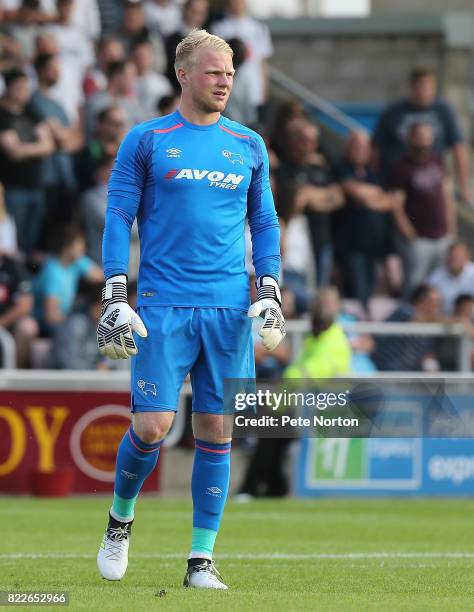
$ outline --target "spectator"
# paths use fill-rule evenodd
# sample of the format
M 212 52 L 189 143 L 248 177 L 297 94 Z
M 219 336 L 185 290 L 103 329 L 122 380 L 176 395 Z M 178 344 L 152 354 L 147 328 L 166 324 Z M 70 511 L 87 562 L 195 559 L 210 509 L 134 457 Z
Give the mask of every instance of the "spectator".
M 370 335 L 344 331 L 351 348 L 351 357 L 350 372 L 360 374 L 375 372 L 376 368 L 370 356 L 374 348 L 375 344 L 373 339 Z M 318 293 L 318 302 L 324 306 L 325 310 L 333 315 L 335 322 L 339 324 L 348 323 L 354 323 L 358 320 L 355 316 L 343 311 L 343 307 L 338 289 L 332 285 L 326 287 L 322 287 Z
M 96 184 L 96 172 L 104 157 L 115 157 L 122 139 L 125 133 L 126 125 L 126 119 L 125 112 L 119 106 L 111 106 L 99 112 L 97 119 L 97 126 L 96 131 L 93 137 L 87 141 L 85 147 L 75 156 L 75 172 L 80 193 Z
M 244 43 L 238 38 L 234 38 L 227 41 L 233 51 L 233 64 L 235 71 L 233 82 L 232 93 L 226 106 L 225 114 L 231 119 L 249 126 L 257 124 L 257 109 L 251 102 L 251 93 L 254 85 L 252 75 L 249 69 L 249 65 L 246 61 L 246 49 Z
M 434 270 L 428 278 L 428 283 L 439 291 L 442 297 L 442 305 L 444 313 L 451 313 L 453 309 L 455 301 L 459 295 L 464 294 L 474 296 L 474 262 L 472 262 L 469 246 L 465 242 L 458 240 L 450 246 L 445 262 Z
M 87 254 L 94 262 L 100 266 L 102 265 L 102 238 L 105 220 L 105 216 L 107 205 L 107 192 L 108 184 L 114 161 L 114 157 L 104 156 L 101 160 L 96 173 L 96 185 L 85 191 L 81 199 L 81 209 L 84 222 L 87 250 Z
M 325 379 L 348 374 L 350 370 L 351 350 L 349 342 L 341 326 L 337 321 L 337 303 L 334 299 L 334 290 L 330 288 L 325 288 L 318 293 L 312 310 L 311 319 L 312 332 L 305 339 L 300 353 L 295 360 L 284 372 L 284 378 L 314 378 Z
M 82 133 L 78 121 L 71 124 L 63 107 L 51 97 L 50 92 L 52 87 L 59 81 L 59 62 L 57 56 L 51 55 L 39 55 L 35 61 L 35 67 L 38 83 L 38 89 L 34 92 L 30 101 L 30 107 L 48 126 L 54 138 L 56 150 L 52 155 L 45 160 L 42 169 L 42 184 L 45 189 L 47 204 L 48 234 L 57 232 L 57 226 L 72 221 L 74 213 L 74 206 L 76 184 L 73 167 L 72 154 L 82 146 Z
M 288 161 L 288 143 L 289 137 L 288 132 L 288 128 L 293 119 L 304 119 L 309 120 L 302 103 L 295 99 L 288 99 L 280 104 L 277 108 L 272 124 L 269 146 L 281 161 Z
M 78 118 L 79 108 L 84 103 L 84 95 L 82 85 L 87 69 L 94 64 L 94 50 L 90 40 L 83 30 L 72 22 L 72 17 L 76 0 L 56 0 L 57 11 L 58 15 L 56 23 L 47 26 L 46 33 L 53 36 L 59 48 L 60 72 L 58 81 L 51 91 L 52 97 L 63 106 L 71 122 L 76 122 Z
M 76 303 L 76 307 L 54 331 L 52 348 L 50 358 L 52 367 L 60 369 L 85 370 L 128 370 L 130 366 L 129 360 L 112 360 L 100 354 L 97 345 L 97 328 L 100 318 L 102 291 L 103 283 L 82 282 L 80 289 L 80 294 Z M 128 284 L 130 304 L 132 308 L 136 308 L 136 283 Z
M 0 327 L 4 328 L 11 332 L 15 341 L 17 356 L 17 367 L 23 368 L 28 366 L 32 341 L 38 336 L 38 325 L 31 315 L 33 302 L 30 279 L 21 263 L 17 260 L 0 252 Z M 3 251 L 3 245 L 0 245 L 0 250 Z
M 145 40 L 151 43 L 153 49 L 154 65 L 154 69 L 161 74 L 166 68 L 166 54 L 163 39 L 161 35 L 149 27 L 145 18 L 144 6 L 141 0 L 126 0 L 123 6 L 123 15 L 121 28 L 118 30 L 117 35 L 123 45 L 127 59 L 130 56 L 136 44 Z
M 72 24 L 82 30 L 87 37 L 95 40 L 100 35 L 100 24 L 98 4 L 97 0 L 76 0 L 71 19 Z M 47 24 L 56 18 L 56 5 L 55 0 L 39 0 L 38 23 Z M 3 4 L 8 4 L 9 13 L 17 14 L 20 9 L 21 0 L 9 0 Z
M 21 65 L 23 59 L 20 45 L 9 33 L 7 25 L 2 24 L 2 17 L 1 6 L 0 8 L 0 73 L 4 73 L 13 68 Z M 3 79 L 0 75 L 0 93 L 3 93 Z
M 7 31 L 14 41 L 18 43 L 20 47 L 20 51 L 23 62 L 30 62 L 34 56 L 35 40 L 40 30 L 41 16 L 40 4 L 39 0 L 23 0 L 14 20 L 8 27 Z
M 420 284 L 435 267 L 441 264 L 452 240 L 456 233 L 456 219 L 455 206 L 443 161 L 433 149 L 434 133 L 430 123 L 413 123 L 408 134 L 408 150 L 404 157 L 394 164 L 390 174 L 389 183 L 392 188 L 403 190 L 405 196 L 404 205 L 394 209 L 395 221 L 399 231 L 399 247 L 404 266 L 405 286 L 405 295 L 409 295 L 413 288 Z
M 325 158 L 318 151 L 318 143 L 319 133 L 316 126 L 303 119 L 294 119 L 288 126 L 289 141 L 288 146 L 290 160 L 281 164 L 277 174 L 279 184 L 283 190 L 282 199 L 293 198 L 295 210 L 304 211 L 308 219 L 314 256 L 316 273 L 316 281 L 319 286 L 329 284 L 332 270 L 333 249 L 332 242 L 331 213 L 341 207 L 344 202 L 342 190 L 336 183 L 331 169 Z
M 103 280 L 103 274 L 101 270 L 90 258 L 85 255 L 85 240 L 82 231 L 74 226 L 68 226 L 62 232 L 58 234 L 55 254 L 48 257 L 34 283 L 35 316 L 40 325 L 42 335 L 50 336 L 56 327 L 63 321 L 72 308 L 75 299 L 80 278 L 86 278 L 94 282 L 99 282 Z
M 106 90 L 97 92 L 88 98 L 85 107 L 86 136 L 90 138 L 96 128 L 98 114 L 103 110 L 111 106 L 117 106 L 123 110 L 126 122 L 125 131 L 132 128 L 135 124 L 140 123 L 146 120 L 147 116 L 143 101 L 139 100 L 136 94 L 136 69 L 133 62 L 123 60 L 110 63 L 107 70 L 108 84 Z
M 384 259 L 389 254 L 391 243 L 391 210 L 403 204 L 403 192 L 388 192 L 382 189 L 378 175 L 370 168 L 371 148 L 369 136 L 365 132 L 356 131 L 351 133 L 346 143 L 345 154 L 338 166 L 337 171 L 346 200 L 346 206 L 342 213 L 344 262 L 346 270 L 346 281 L 350 290 L 350 297 L 356 297 L 367 309 L 368 301 L 373 294 L 377 262 Z
M 105 156 L 101 161 L 96 172 L 96 178 L 97 184 L 89 189 L 83 194 L 81 202 L 81 208 L 83 215 L 84 225 L 86 232 L 87 254 L 100 266 L 102 266 L 102 238 L 105 220 L 105 216 L 107 205 L 107 193 L 108 183 L 113 166 L 114 158 Z M 138 227 L 135 221 L 132 227 L 130 248 L 129 253 L 129 266 L 128 279 L 134 281 L 137 277 L 139 258 L 139 244 Z
M 101 30 L 101 24 L 98 0 L 74 0 L 73 9 L 71 19 L 71 24 L 80 30 L 90 42 L 94 42 L 100 38 Z
M 167 60 L 166 76 L 175 90 L 179 91 L 180 87 L 175 72 L 174 64 L 175 64 L 176 47 L 183 38 L 188 35 L 191 30 L 195 28 L 199 29 L 203 27 L 208 19 L 209 9 L 209 0 L 187 0 L 183 6 L 182 11 L 182 16 L 178 25 L 165 39 L 165 45 Z M 145 4 L 145 9 L 147 12 L 147 7 L 153 7 L 154 3 Z M 234 69 L 235 67 L 235 56 L 234 58 Z
M 451 314 L 451 318 L 452 322 L 464 323 L 465 328 L 465 333 L 474 340 L 474 298 L 471 292 L 466 294 L 461 293 L 455 298 Z M 436 352 L 440 365 L 441 371 L 455 371 L 459 369 L 459 338 L 453 337 L 445 337 L 439 339 L 437 343 Z M 471 351 L 471 370 L 474 364 L 474 352 Z
M 122 19 L 122 10 L 121 3 L 116 0 L 97 0 L 98 8 L 99 8 L 101 32 L 103 36 L 109 36 L 114 34 L 120 26 Z
M 44 196 L 41 186 L 41 160 L 52 154 L 55 146 L 49 127 L 44 123 L 40 123 L 40 118 L 29 108 L 30 90 L 26 73 L 17 69 L 13 69 L 5 75 L 6 90 L 0 101 L 0 181 L 4 184 L 7 208 L 15 220 L 20 249 L 28 253 L 37 247 L 44 214 Z
M 382 371 L 414 371 L 428 369 L 432 369 L 433 361 L 433 352 L 435 343 L 433 338 L 420 336 L 377 336 L 375 350 L 373 354 L 373 359 L 378 369 Z M 419 285 L 412 293 L 410 301 L 399 306 L 385 321 L 392 322 L 409 322 L 428 323 L 439 322 L 443 321 L 440 309 L 441 303 L 441 297 L 438 290 L 428 285 Z
M 178 29 L 181 17 L 180 9 L 175 0 L 147 0 L 144 6 L 146 20 L 152 30 L 161 33 L 161 35 L 165 37 L 176 31 Z
M 307 219 L 303 212 L 295 207 L 295 198 L 285 192 L 284 187 L 280 186 L 277 181 L 276 186 L 272 184 L 280 226 L 281 236 L 280 240 L 281 246 L 281 260 L 282 276 L 285 289 L 292 291 L 294 303 L 294 312 L 289 316 L 300 315 L 308 311 L 311 303 L 314 286 L 311 280 L 314 276 L 314 271 L 311 264 L 313 260 L 311 239 Z M 248 247 L 248 261 L 251 262 L 251 241 L 249 234 Z
M 55 328 L 53 336 L 53 343 L 51 351 L 51 364 L 53 368 L 76 370 L 108 370 L 108 360 L 99 353 L 97 345 L 96 329 L 100 318 L 101 307 L 102 283 L 84 283 L 81 294 L 85 301 L 84 307 L 80 310 L 75 310 L 69 313 L 63 322 Z
M 261 107 L 266 103 L 268 92 L 268 69 L 267 62 L 273 53 L 273 49 L 269 28 L 247 14 L 247 0 L 228 0 L 227 15 L 224 19 L 215 23 L 212 29 L 213 33 L 227 40 L 238 37 L 242 39 L 247 48 L 248 52 L 246 61 L 250 67 L 254 87 L 251 94 L 250 103 L 257 108 Z
M 172 94 L 173 90 L 169 81 L 165 76 L 156 72 L 153 68 L 154 61 L 152 44 L 147 40 L 142 40 L 137 43 L 134 48 L 132 57 L 137 71 L 136 88 L 136 92 L 138 99 L 143 101 L 143 105 L 148 119 L 156 117 L 156 107 L 158 102 L 163 96 Z
M 177 93 L 173 93 L 163 97 L 158 101 L 157 106 L 157 112 L 158 116 L 162 116 L 173 113 L 177 108 L 179 103 L 180 97 Z
M 7 211 L 5 199 L 5 190 L 3 184 L 0 183 L 0 253 L 4 255 L 14 258 L 18 255 L 17 233 L 14 219 Z
M 468 172 L 469 164 L 466 146 L 462 141 L 461 131 L 454 111 L 448 103 L 442 98 L 437 96 L 437 89 L 438 85 L 435 71 L 428 67 L 414 67 L 410 74 L 410 91 L 409 96 L 387 106 L 383 112 L 374 133 L 374 140 L 383 176 L 386 177 L 393 162 L 403 155 L 408 135 L 414 123 L 430 123 L 434 134 L 434 150 L 441 157 L 448 149 L 452 152 L 459 191 L 464 202 L 470 203 L 472 199 L 468 182 Z
M 108 65 L 112 62 L 123 60 L 125 55 L 122 43 L 117 37 L 109 36 L 100 40 L 97 47 L 97 56 L 95 65 L 87 70 L 83 84 L 84 93 L 86 97 L 91 95 L 99 91 L 105 90 L 107 86 L 107 78 L 106 74 Z

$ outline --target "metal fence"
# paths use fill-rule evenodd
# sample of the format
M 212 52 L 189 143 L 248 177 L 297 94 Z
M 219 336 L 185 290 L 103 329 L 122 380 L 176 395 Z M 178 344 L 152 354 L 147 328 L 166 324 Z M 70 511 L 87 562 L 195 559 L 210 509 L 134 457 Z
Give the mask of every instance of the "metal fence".
M 392 336 L 454 337 L 458 341 L 457 364 L 459 372 L 471 372 L 471 362 L 472 340 L 466 333 L 464 326 L 459 323 L 455 324 L 388 322 L 348 322 L 341 325 L 348 333 Z M 291 350 L 291 359 L 295 358 L 299 351 L 303 342 L 304 335 L 310 332 L 310 320 L 305 318 L 297 320 L 290 320 L 286 322 L 287 335 Z M 2 368 L 14 370 L 16 362 L 16 350 L 14 340 L 9 332 L 0 327 L 0 340 L 2 359 Z M 39 379 L 44 376 L 40 372 Z

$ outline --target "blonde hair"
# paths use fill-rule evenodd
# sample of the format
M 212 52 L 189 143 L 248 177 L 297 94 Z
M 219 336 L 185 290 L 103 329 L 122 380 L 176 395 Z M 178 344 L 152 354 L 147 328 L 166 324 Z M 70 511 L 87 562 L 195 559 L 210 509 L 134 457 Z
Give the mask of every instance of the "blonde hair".
M 205 29 L 193 29 L 178 45 L 176 49 L 175 70 L 183 66 L 189 66 L 193 54 L 196 49 L 204 47 L 227 53 L 232 57 L 233 53 L 232 49 L 225 40 L 215 35 L 209 34 Z

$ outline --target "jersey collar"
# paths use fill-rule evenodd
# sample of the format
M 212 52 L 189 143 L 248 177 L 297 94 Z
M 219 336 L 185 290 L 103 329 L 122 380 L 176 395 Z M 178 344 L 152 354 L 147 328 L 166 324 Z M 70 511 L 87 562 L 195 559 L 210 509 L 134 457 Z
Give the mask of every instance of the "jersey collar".
M 186 120 L 177 109 L 173 114 L 173 117 L 176 119 L 177 123 L 182 123 L 187 127 L 191 129 L 203 131 L 207 131 L 212 130 L 219 126 L 223 119 L 222 114 L 219 118 L 218 121 L 208 125 L 200 125 L 194 124 Z

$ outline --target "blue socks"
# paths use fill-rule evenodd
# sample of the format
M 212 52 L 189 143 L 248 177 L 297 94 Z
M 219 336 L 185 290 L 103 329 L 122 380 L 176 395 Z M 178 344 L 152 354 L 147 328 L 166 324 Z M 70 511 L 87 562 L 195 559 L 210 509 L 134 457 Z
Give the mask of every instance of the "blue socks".
M 231 443 L 217 444 L 203 441 L 196 439 L 195 444 L 195 453 L 192 477 L 192 494 L 194 507 L 192 544 L 190 558 L 207 558 L 212 559 L 214 544 L 220 524 L 228 492 L 230 476 L 230 457 Z
M 145 444 L 135 433 L 131 425 L 120 443 L 117 455 L 114 494 L 114 499 L 111 511 L 112 516 L 117 520 L 125 522 L 133 520 L 134 516 L 134 508 L 137 497 L 144 481 L 156 466 L 162 441 L 152 444 Z
M 230 459 L 231 443 L 219 444 L 196 440 L 196 445 L 192 477 L 193 521 L 192 544 L 190 558 L 205 558 L 212 559 L 214 545 L 219 528 L 228 492 L 230 476 Z M 120 443 L 117 455 L 114 497 L 111 513 L 114 519 L 124 522 L 133 520 L 135 503 L 144 481 L 156 466 L 162 441 L 154 444 L 145 444 L 135 433 L 131 425 Z

